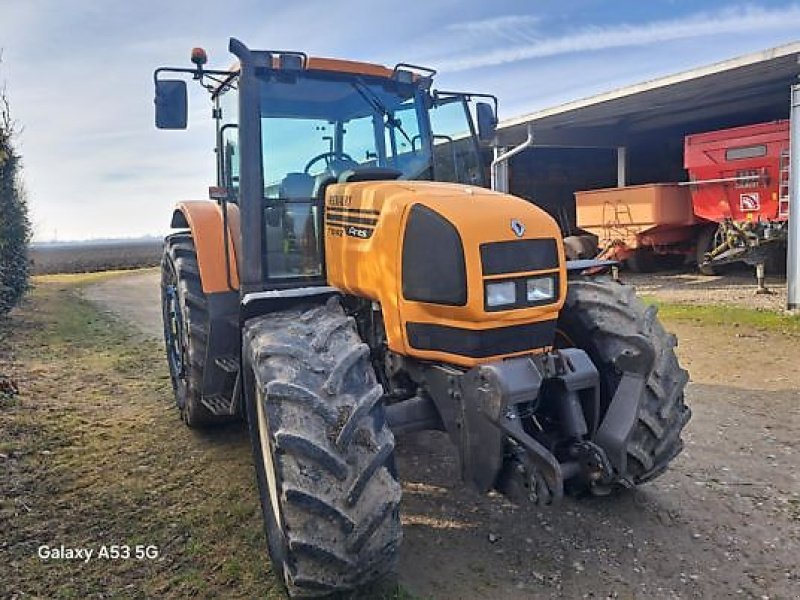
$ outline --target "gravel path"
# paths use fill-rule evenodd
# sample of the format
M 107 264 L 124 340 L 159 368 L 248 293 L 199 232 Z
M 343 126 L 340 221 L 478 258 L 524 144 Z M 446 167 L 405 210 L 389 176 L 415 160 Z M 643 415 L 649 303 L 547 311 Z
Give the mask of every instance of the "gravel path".
M 754 275 L 743 270 L 734 273 L 718 276 L 704 276 L 696 273 L 676 272 L 653 274 L 637 274 L 624 272 L 619 276 L 622 280 L 635 286 L 639 294 L 654 296 L 665 301 L 702 304 L 724 304 L 752 308 L 779 311 L 785 311 L 787 300 L 786 278 L 768 277 L 765 284 L 771 294 L 756 294 L 757 287 Z
M 400 579 L 407 588 L 423 597 L 448 600 L 567 598 L 800 598 L 800 475 L 796 469 L 800 461 L 800 371 L 797 356 L 798 338 L 770 332 L 688 323 L 667 323 L 680 339 L 679 357 L 693 377 L 686 394 L 694 415 L 685 432 L 686 449 L 665 475 L 635 491 L 614 498 L 567 499 L 561 506 L 544 509 L 512 505 L 499 495 L 480 495 L 459 481 L 457 458 L 445 434 L 426 432 L 399 439 L 398 464 L 404 486 L 403 514 L 404 538 L 400 560 Z M 753 307 L 780 307 L 780 297 L 754 297 L 747 277 L 709 278 L 683 274 L 660 276 L 624 276 L 644 293 L 679 302 L 730 302 Z M 154 335 L 159 333 L 156 272 L 104 282 L 87 289 L 86 296 Z
M 111 313 L 134 326 L 149 337 L 160 339 L 163 334 L 161 316 L 161 304 L 159 283 L 160 271 L 156 269 L 148 269 L 125 273 L 118 277 L 87 286 L 81 292 L 83 297 L 107 312 Z

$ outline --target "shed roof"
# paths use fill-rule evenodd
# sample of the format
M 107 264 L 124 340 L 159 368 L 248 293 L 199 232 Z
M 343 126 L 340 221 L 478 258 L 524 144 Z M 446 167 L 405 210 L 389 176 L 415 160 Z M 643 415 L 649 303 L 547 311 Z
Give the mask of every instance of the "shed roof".
M 533 127 L 535 144 L 580 147 L 622 146 L 630 140 L 660 130 L 679 130 L 686 133 L 784 118 L 789 114 L 790 85 L 798 82 L 800 41 L 603 93 L 502 121 L 497 129 L 502 145 L 513 145 L 524 140 L 529 122 Z

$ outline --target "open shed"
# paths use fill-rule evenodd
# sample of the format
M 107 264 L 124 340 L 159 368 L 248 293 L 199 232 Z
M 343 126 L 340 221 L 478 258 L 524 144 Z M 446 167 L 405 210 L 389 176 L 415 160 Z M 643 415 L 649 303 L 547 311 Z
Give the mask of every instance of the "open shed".
M 501 145 L 511 147 L 524 141 L 529 125 L 533 129 L 534 146 L 514 157 L 509 164 L 509 184 L 511 193 L 534 201 L 555 216 L 566 231 L 575 225 L 574 191 L 635 184 L 683 181 L 687 179 L 683 166 L 683 141 L 687 134 L 790 118 L 790 86 L 798 82 L 800 46 L 797 42 L 626 87 L 502 121 L 497 129 Z

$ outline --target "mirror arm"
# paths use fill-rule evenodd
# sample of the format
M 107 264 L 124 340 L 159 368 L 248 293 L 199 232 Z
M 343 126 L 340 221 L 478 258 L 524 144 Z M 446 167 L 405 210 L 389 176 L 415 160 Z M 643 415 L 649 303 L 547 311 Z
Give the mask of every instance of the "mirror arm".
M 199 72 L 201 76 L 209 76 L 216 75 L 224 77 L 232 75 L 232 71 L 214 70 L 208 70 L 204 69 L 199 71 L 193 68 L 165 67 L 160 67 L 154 70 L 153 77 L 154 85 L 158 82 L 160 73 L 183 73 L 192 75 L 194 79 Z M 224 81 L 220 81 L 211 76 L 211 79 L 220 84 L 224 83 Z
M 495 115 L 499 115 L 499 102 L 497 96 L 488 93 L 468 92 L 456 92 L 440 90 L 434 90 L 432 96 L 434 100 L 438 100 L 438 95 L 447 96 L 460 96 L 464 98 L 468 101 L 472 100 L 474 98 L 485 98 L 491 100 L 494 106 L 494 111 Z

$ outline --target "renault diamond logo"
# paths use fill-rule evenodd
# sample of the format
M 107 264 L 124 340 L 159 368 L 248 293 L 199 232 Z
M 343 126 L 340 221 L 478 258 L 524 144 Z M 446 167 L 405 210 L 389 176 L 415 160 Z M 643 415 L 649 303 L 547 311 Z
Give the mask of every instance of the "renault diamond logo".
M 514 234 L 519 238 L 523 236 L 525 232 L 525 228 L 524 224 L 520 221 L 516 219 L 511 219 L 511 228 Z

